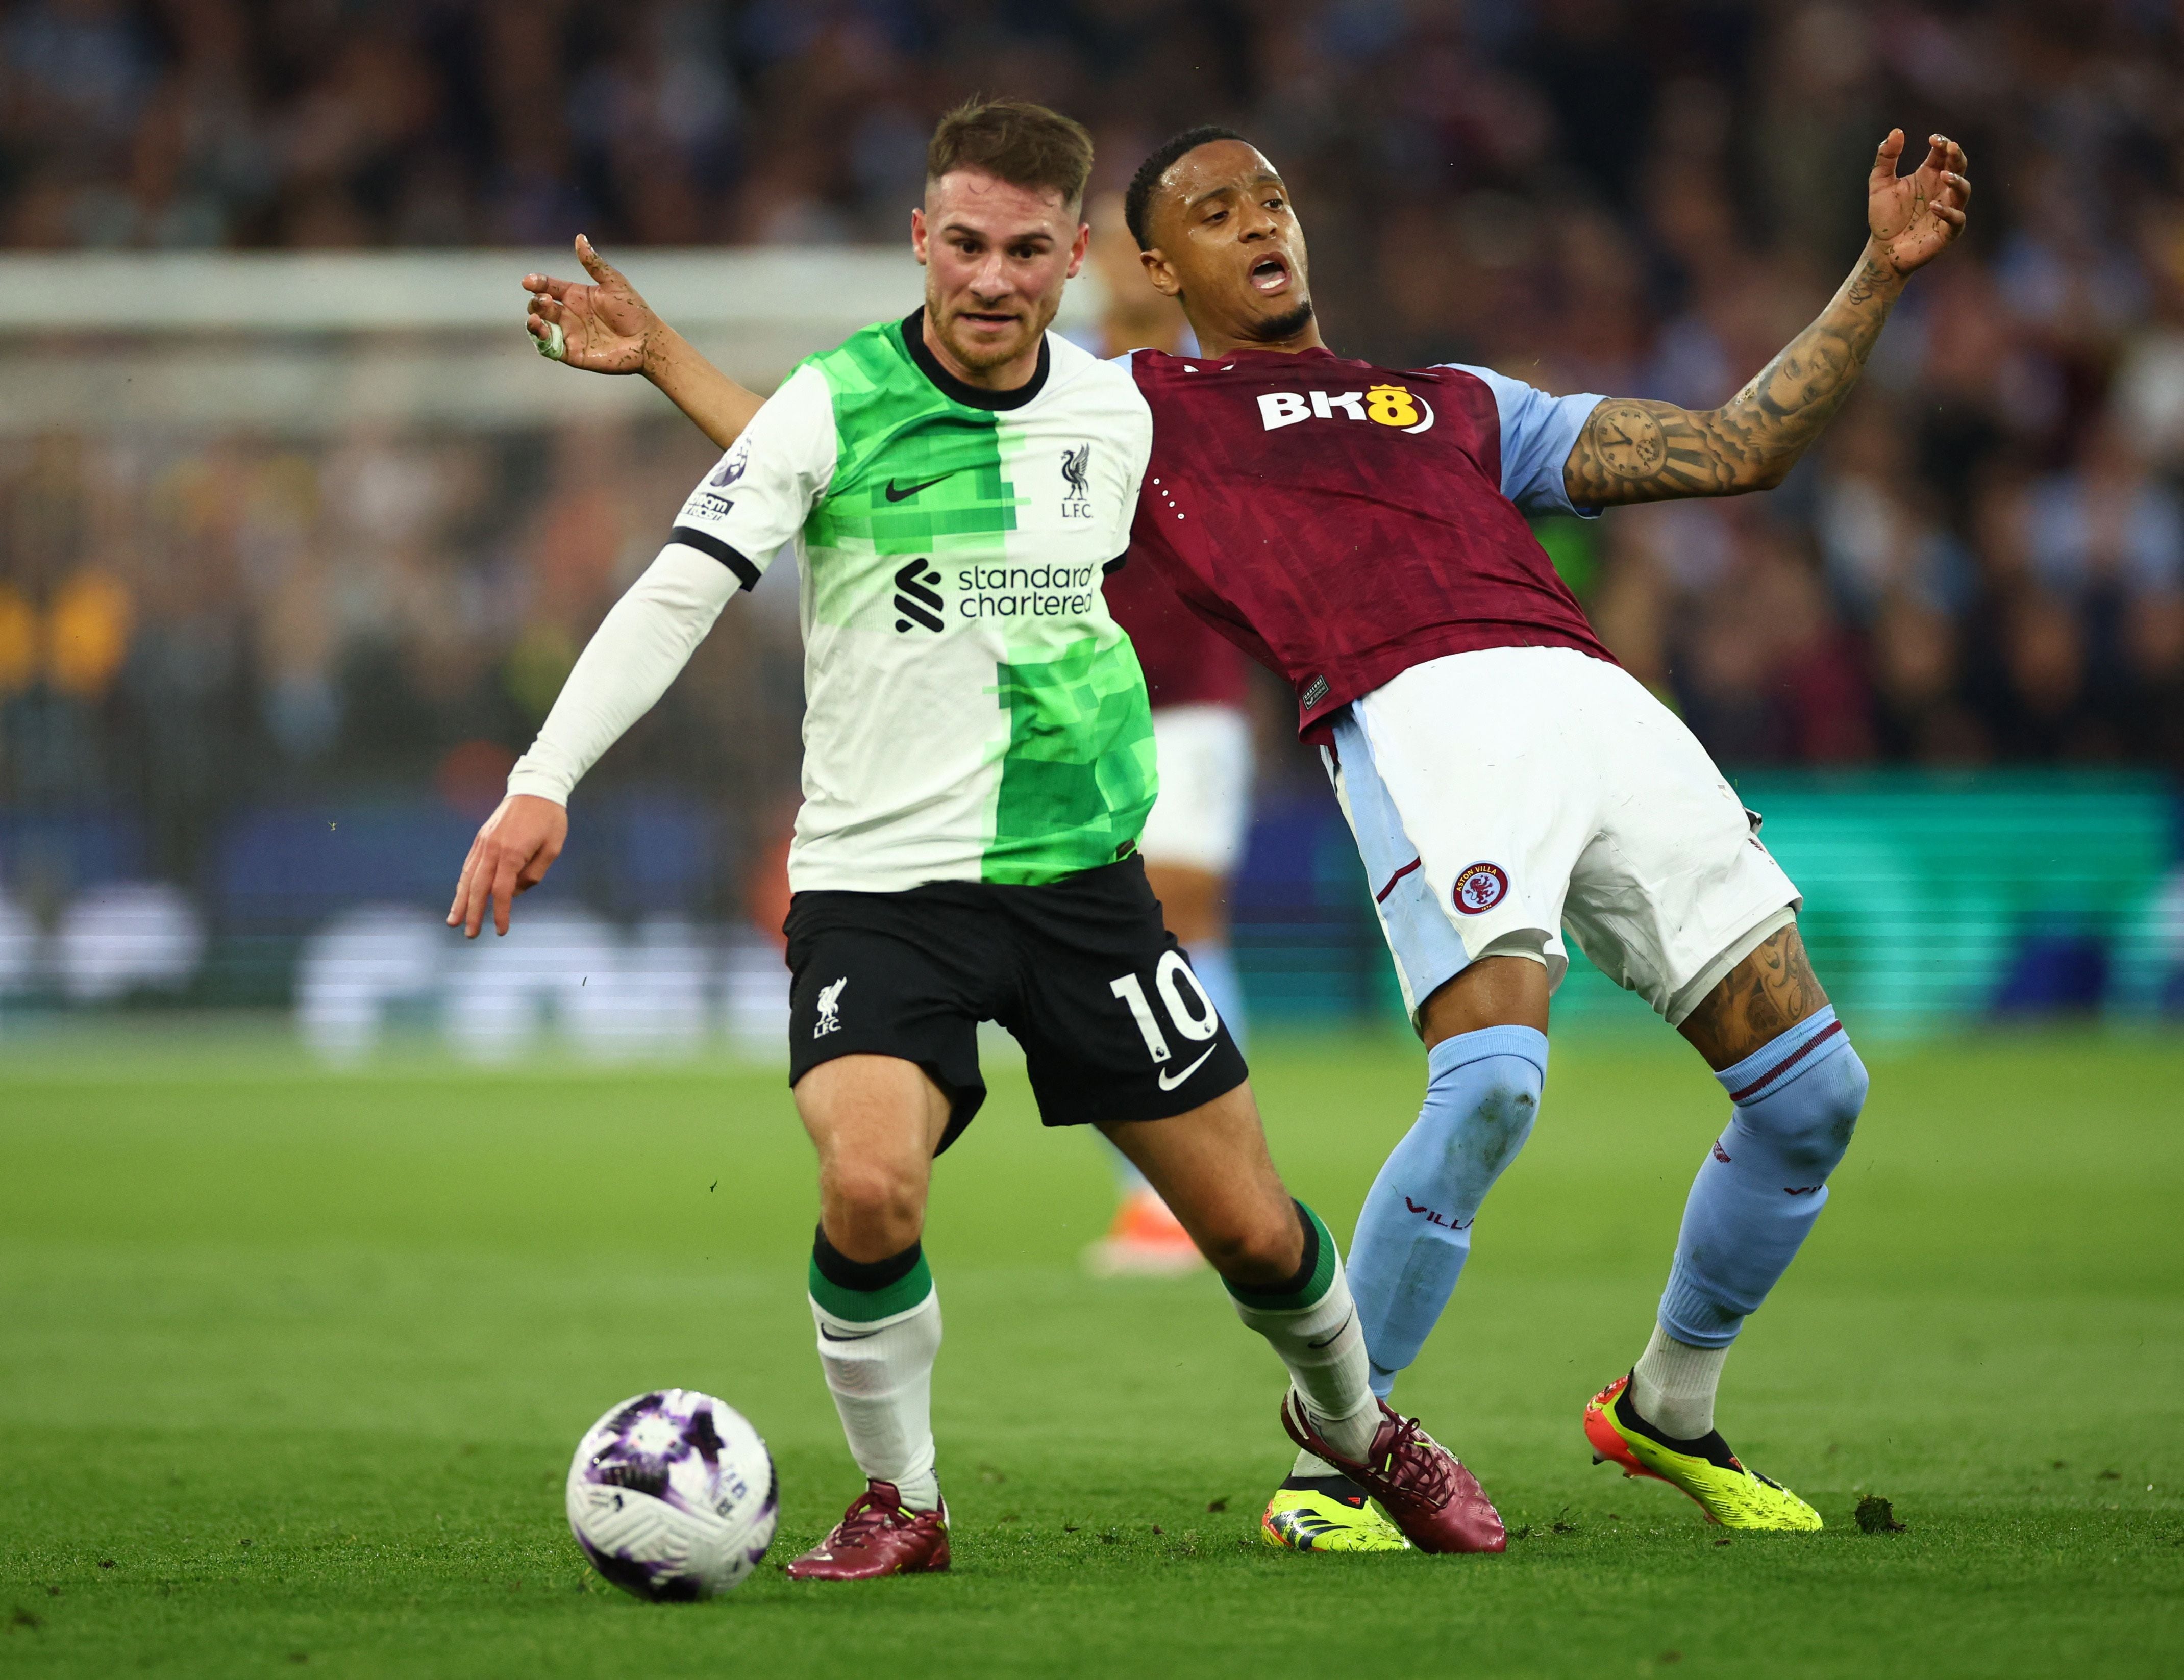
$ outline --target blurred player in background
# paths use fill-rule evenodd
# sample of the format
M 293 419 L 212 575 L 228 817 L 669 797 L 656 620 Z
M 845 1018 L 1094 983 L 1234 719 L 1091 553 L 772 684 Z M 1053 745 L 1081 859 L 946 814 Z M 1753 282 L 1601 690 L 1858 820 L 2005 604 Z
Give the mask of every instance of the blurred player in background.
M 1139 565 L 1110 574 L 1104 588 L 1110 611 L 1131 637 L 1147 683 L 1157 749 L 1161 789 L 1139 843 L 1148 877 L 1172 930 L 1190 954 L 1194 969 L 1240 1043 L 1246 1038 L 1245 1002 L 1229 947 L 1228 887 L 1249 831 L 1254 753 L 1245 655 L 1191 614 L 1154 568 Z M 1086 207 L 1093 236 L 1089 256 L 1105 286 L 1105 302 L 1092 350 L 1109 359 L 1137 348 L 1177 353 L 1196 348 L 1179 305 L 1150 285 L 1128 225 L 1123 192 L 1097 195 Z M 1140 1173 L 1116 1154 L 1121 1199 L 1110 1231 L 1086 1251 L 1087 1265 L 1097 1275 L 1164 1274 L 1192 1269 L 1202 1262 L 1187 1232 Z
M 1332 1234 L 1283 1189 L 1268 1154 L 1240 1051 L 1162 919 L 1135 846 L 1155 791 L 1151 715 L 1133 649 L 1103 605 L 1102 575 L 1125 548 L 1150 438 L 1146 405 L 1126 372 L 1046 331 L 1089 240 L 1079 213 L 1092 151 L 1082 128 L 1043 108 L 1006 101 L 959 108 L 935 131 L 911 242 L 926 273 L 926 304 L 804 362 L 762 407 L 682 345 L 585 244 L 597 290 L 532 277 L 533 333 L 560 358 L 607 371 L 647 371 L 731 448 L 685 503 L 665 550 L 599 627 L 465 863 L 448 919 L 475 937 L 488 913 L 504 933 L 512 897 L 543 877 L 563 844 L 574 783 L 662 693 L 729 601 L 794 543 L 805 647 L 805 798 L 789 859 L 790 1076 L 819 1160 L 822 1217 L 808 1276 L 821 1363 L 866 1488 L 828 1537 L 788 1566 L 795 1578 L 853 1579 L 947 1568 L 949 1519 L 937 1477 L 929 1395 L 942 1326 L 921 1241 L 933 1165 L 983 1104 L 976 1026 L 997 1020 L 1020 1041 L 1043 1122 L 1095 1125 L 1158 1188 L 1219 1271 L 1242 1320 L 1268 1339 L 1290 1373 L 1281 1415 L 1293 1436 L 1341 1442 L 1356 1510 L 1377 1497 L 1373 1549 L 1502 1551 L 1503 1525 L 1468 1470 L 1371 1393 L 1363 1339 Z

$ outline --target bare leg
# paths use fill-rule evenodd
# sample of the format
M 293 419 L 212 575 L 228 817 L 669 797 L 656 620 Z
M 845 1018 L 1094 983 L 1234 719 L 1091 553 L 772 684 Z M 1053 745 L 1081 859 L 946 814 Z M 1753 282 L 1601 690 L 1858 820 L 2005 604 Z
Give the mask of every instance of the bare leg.
M 1362 1334 L 1333 1237 L 1314 1215 L 1301 1215 L 1268 1157 L 1255 1099 L 1247 1083 L 1184 1115 L 1155 1121 L 1105 1124 L 1101 1129 L 1158 1189 L 1224 1280 L 1241 1319 L 1267 1339 L 1282 1360 L 1306 1411 L 1336 1449 L 1360 1460 L 1368 1454 L 1379 1426 L 1379 1410 L 1368 1383 Z
M 1100 1129 L 1158 1190 L 1223 1278 L 1245 1289 L 1270 1288 L 1297 1271 L 1305 1243 L 1294 1205 L 1268 1155 L 1254 1097 L 1247 1083 L 1185 1115 L 1160 1121 L 1105 1124 Z
M 1156 861 L 1149 857 L 1145 864 L 1147 881 L 1160 904 L 1166 925 L 1187 948 L 1195 973 L 1241 1048 L 1245 1032 L 1234 970 L 1227 951 L 1226 879 L 1217 872 L 1189 865 Z M 1106 1232 L 1086 1250 L 1085 1261 L 1095 1275 L 1179 1275 L 1204 1263 L 1188 1231 L 1128 1160 L 1117 1153 L 1109 1155 L 1116 1171 L 1118 1196 L 1116 1214 Z
M 809 1290 L 822 1365 L 854 1457 L 868 1482 L 891 1488 L 905 1510 L 933 1511 L 940 1502 L 930 1420 L 931 1378 L 942 1335 L 939 1300 L 920 1243 L 933 1155 L 949 1120 L 949 1099 L 917 1065 L 898 1058 L 861 1054 L 830 1060 L 811 1070 L 795 1086 L 796 1102 L 819 1157 L 822 1231 L 814 1245 Z M 831 1553 L 798 1560 L 799 1570 L 832 1570 L 842 1566 Z
M 862 1054 L 837 1058 L 811 1070 L 794 1088 L 799 1111 L 819 1156 L 822 1225 L 830 1243 L 851 1260 L 872 1264 L 900 1253 L 920 1239 L 933 1155 L 951 1112 L 949 1099 L 917 1064 L 894 1057 Z
M 1548 1025 L 1549 991 L 1546 965 L 1524 957 L 1500 956 L 1476 961 L 1432 993 L 1420 1010 L 1423 1038 L 1429 1049 L 1446 1038 L 1497 1026 L 1519 1026 L 1546 1032 Z
M 1185 865 L 1148 862 L 1145 865 L 1148 882 L 1161 904 L 1166 926 L 1187 948 L 1211 943 L 1224 943 L 1228 937 L 1225 900 L 1226 878 L 1212 871 Z
M 1745 958 L 1694 1010 L 1678 1029 L 1717 1072 L 1742 1060 L 1786 1031 L 1829 1004 L 1829 999 L 1814 973 L 1797 927 L 1793 924 L 1779 930 Z

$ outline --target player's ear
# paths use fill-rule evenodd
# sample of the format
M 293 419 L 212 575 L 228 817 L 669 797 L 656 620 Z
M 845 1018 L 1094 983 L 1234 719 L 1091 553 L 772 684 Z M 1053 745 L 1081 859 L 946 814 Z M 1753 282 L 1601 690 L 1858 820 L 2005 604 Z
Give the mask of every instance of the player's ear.
M 1139 259 L 1152 286 L 1164 296 L 1173 298 L 1179 296 L 1182 288 L 1181 282 L 1164 253 L 1157 247 L 1139 251 Z
M 1087 257 L 1091 236 L 1089 224 L 1081 221 L 1072 247 L 1069 264 L 1066 278 L 1072 279 L 1078 276 Z
M 922 266 L 927 264 L 928 259 L 928 227 L 922 206 L 914 206 L 911 210 L 911 242 L 914 256 Z

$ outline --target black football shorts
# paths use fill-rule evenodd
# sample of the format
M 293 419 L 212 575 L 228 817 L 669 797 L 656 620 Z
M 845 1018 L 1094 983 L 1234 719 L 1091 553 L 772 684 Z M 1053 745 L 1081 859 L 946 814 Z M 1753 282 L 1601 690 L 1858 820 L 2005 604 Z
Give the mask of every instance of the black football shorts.
M 977 1026 L 995 1020 L 1020 1042 L 1045 1125 L 1167 1119 L 1225 1094 L 1246 1079 L 1245 1060 L 1162 917 L 1137 856 L 1050 884 L 1028 886 L 942 882 L 895 893 L 816 891 L 795 893 L 784 927 L 793 979 L 790 1022 L 791 1086 L 820 1063 L 852 1053 L 890 1055 L 918 1063 L 950 1096 L 954 1107 L 942 1149 L 973 1119 L 986 1094 L 978 1057 Z

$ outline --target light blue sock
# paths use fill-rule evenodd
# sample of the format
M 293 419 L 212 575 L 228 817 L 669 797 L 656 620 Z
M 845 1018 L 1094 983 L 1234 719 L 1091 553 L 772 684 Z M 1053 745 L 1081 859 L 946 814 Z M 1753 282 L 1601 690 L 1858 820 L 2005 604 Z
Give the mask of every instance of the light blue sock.
M 1191 966 L 1240 1049 L 1246 1048 L 1247 1029 L 1245 995 L 1231 952 L 1226 945 L 1206 943 L 1192 947 L 1189 954 Z
M 1348 1259 L 1351 1282 L 1372 1365 L 1370 1382 L 1376 1394 L 1387 1399 L 1397 1373 L 1413 1361 L 1454 1289 L 1469 1251 L 1471 1227 L 1488 1190 L 1519 1152 L 1535 1121 L 1548 1060 L 1546 1036 L 1527 1026 L 1496 1026 L 1445 1039 L 1429 1051 L 1429 1082 L 1419 1119 L 1384 1162 L 1363 1205 Z
M 1827 1200 L 1826 1180 L 1847 1149 L 1869 1085 L 1868 1074 L 1830 1006 L 1805 1019 L 1738 1064 L 1716 1074 L 1735 1104 L 1734 1116 L 1698 1171 L 1687 1202 L 1671 1273 L 1659 1310 L 1659 1323 L 1674 1338 L 1696 1347 L 1727 1347 L 1788 1266 Z

